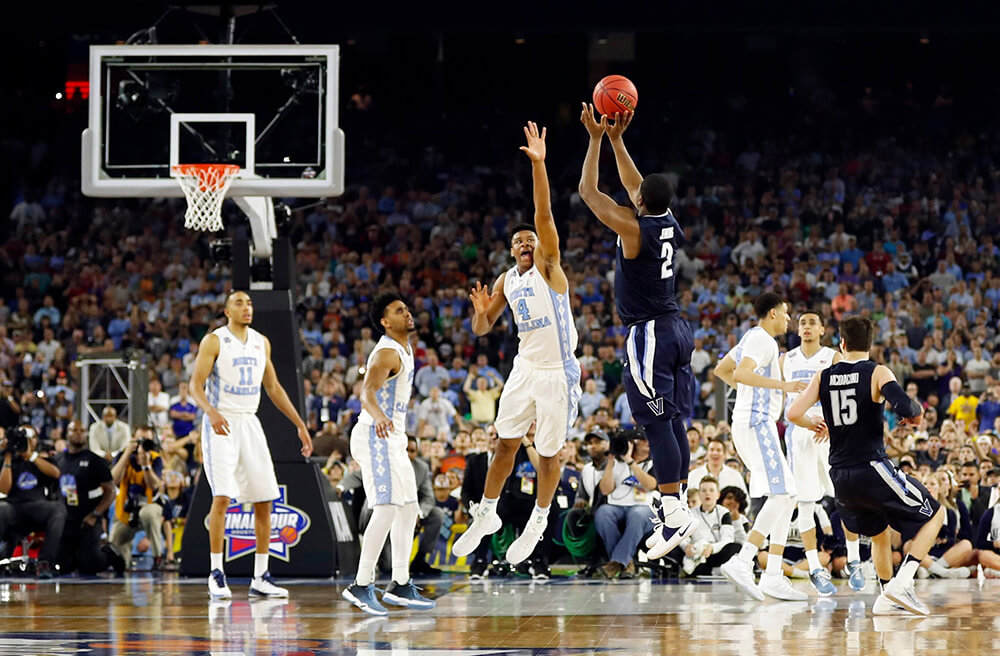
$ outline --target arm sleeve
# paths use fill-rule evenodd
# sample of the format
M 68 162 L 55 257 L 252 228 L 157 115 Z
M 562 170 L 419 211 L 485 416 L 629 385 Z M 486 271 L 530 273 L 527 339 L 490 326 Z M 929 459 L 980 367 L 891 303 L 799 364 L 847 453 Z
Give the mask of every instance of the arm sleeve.
M 891 381 L 882 386 L 881 391 L 882 395 L 891 405 L 896 414 L 902 417 L 908 418 L 917 417 L 920 413 L 920 406 L 914 401 L 908 397 L 902 387 L 895 381 Z

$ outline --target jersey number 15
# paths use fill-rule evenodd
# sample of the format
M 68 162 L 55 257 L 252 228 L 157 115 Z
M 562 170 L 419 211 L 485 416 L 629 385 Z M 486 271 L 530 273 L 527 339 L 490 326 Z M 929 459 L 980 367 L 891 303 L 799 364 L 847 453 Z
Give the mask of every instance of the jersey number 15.
M 674 250 L 672 245 L 669 240 L 673 239 L 674 235 L 674 227 L 666 227 L 661 230 L 660 238 L 661 242 L 661 252 L 660 256 L 663 261 L 661 271 L 661 279 L 667 279 L 673 277 L 672 265 Z
M 857 403 L 855 399 L 855 389 L 842 389 L 840 390 L 831 390 L 831 406 L 833 418 L 833 422 L 835 426 L 852 425 L 856 423 L 858 417 L 857 412 Z

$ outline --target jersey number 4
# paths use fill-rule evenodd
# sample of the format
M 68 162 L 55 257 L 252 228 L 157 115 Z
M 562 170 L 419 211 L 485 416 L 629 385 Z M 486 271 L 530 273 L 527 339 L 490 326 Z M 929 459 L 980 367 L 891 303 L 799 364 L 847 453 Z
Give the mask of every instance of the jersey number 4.
M 857 422 L 857 403 L 855 399 L 855 389 L 843 389 L 841 390 L 831 390 L 831 402 L 833 418 L 833 422 L 835 426 L 853 425 Z
M 518 300 L 515 308 L 522 322 L 530 321 L 530 312 L 526 300 L 522 298 Z
M 673 247 L 669 240 L 673 239 L 674 235 L 674 227 L 666 227 L 661 230 L 660 239 L 662 241 L 661 248 L 661 254 L 660 256 L 662 260 L 661 279 L 667 279 L 673 276 L 672 264 L 674 253 Z

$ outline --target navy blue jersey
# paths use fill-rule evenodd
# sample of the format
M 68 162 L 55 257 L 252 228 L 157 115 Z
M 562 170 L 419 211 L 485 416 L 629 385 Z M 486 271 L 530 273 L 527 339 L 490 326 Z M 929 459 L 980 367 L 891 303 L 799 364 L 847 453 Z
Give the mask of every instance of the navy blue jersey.
M 683 231 L 669 209 L 665 214 L 654 216 L 638 216 L 641 235 L 640 253 L 634 259 L 625 259 L 620 238 L 616 249 L 615 298 L 618 313 L 624 325 L 632 325 L 659 317 L 678 313 L 679 309 L 675 295 L 675 275 L 674 256 L 684 238 Z
M 819 395 L 825 421 L 828 427 L 830 436 L 830 450 L 829 463 L 831 467 L 847 467 L 864 464 L 886 458 L 883 433 L 883 402 L 876 403 L 872 399 L 871 389 L 873 372 L 877 364 L 870 360 L 858 361 L 842 361 L 829 367 L 821 372 Z

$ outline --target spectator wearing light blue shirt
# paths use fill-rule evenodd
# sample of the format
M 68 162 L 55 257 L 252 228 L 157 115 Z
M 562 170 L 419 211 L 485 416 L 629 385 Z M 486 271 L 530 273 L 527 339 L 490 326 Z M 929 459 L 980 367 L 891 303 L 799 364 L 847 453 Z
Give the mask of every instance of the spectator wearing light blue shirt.
M 598 391 L 596 381 L 592 378 L 585 381 L 584 390 L 580 397 L 579 408 L 581 417 L 585 419 L 590 417 L 597 409 L 605 398 L 604 394 Z
M 49 317 L 52 326 L 59 326 L 61 319 L 61 313 L 59 309 L 54 306 L 54 301 L 51 295 L 45 295 L 43 301 L 43 306 L 36 311 L 33 316 L 33 323 L 37 326 L 41 325 L 43 317 Z
M 906 276 L 897 271 L 894 262 L 887 263 L 886 271 L 882 278 L 883 289 L 887 292 L 895 294 L 902 289 L 909 287 L 909 282 Z
M 441 388 L 449 386 L 451 377 L 449 371 L 444 367 L 440 365 L 437 353 L 432 350 L 428 350 L 427 355 L 427 363 L 416 372 L 414 379 L 414 383 L 422 397 L 426 397 L 430 395 L 432 388 Z

